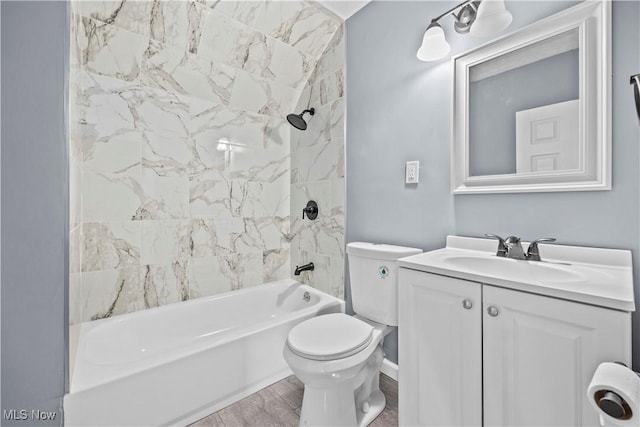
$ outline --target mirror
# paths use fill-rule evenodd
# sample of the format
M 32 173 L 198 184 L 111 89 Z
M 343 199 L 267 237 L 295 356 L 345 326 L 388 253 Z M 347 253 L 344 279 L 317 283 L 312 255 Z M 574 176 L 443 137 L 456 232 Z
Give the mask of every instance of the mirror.
M 610 94 L 610 1 L 587 1 L 464 54 L 454 57 L 454 93 L 452 155 L 452 190 L 454 194 L 477 193 L 606 190 L 611 189 Z

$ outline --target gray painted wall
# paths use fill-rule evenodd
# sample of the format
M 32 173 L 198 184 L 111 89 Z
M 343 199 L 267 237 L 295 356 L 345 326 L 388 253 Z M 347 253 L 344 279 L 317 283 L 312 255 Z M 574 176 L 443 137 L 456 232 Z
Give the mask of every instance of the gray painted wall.
M 629 76 L 640 71 L 639 2 L 615 1 L 613 10 L 613 191 L 595 192 L 481 195 L 451 195 L 449 188 L 449 154 L 452 66 L 448 60 L 431 63 L 420 62 L 414 57 L 423 33 L 431 18 L 453 6 L 456 2 L 427 2 L 375 1 L 347 20 L 346 31 L 347 54 L 346 241 L 373 241 L 420 247 L 428 251 L 444 246 L 446 234 L 480 236 L 485 232 L 519 235 L 526 240 L 544 236 L 557 237 L 558 243 L 629 249 L 633 251 L 635 281 L 639 278 L 638 259 L 640 255 L 639 160 L 640 128 L 634 115 L 632 93 L 628 82 Z M 507 6 L 514 16 L 510 32 L 570 6 L 577 2 L 507 1 Z M 445 18 L 442 23 L 454 56 L 488 40 L 454 34 L 451 19 Z M 420 160 L 420 185 L 404 186 L 404 163 L 409 160 Z M 640 316 L 634 316 L 634 367 L 640 368 Z M 397 339 L 391 335 L 385 343 L 386 356 L 397 361 Z
M 2 1 L 1 6 L 2 69 L 1 180 L 2 263 L 1 280 L 2 410 L 28 410 L 29 421 L 2 421 L 2 426 L 21 425 L 62 425 L 61 403 L 65 388 L 65 361 L 67 321 L 65 317 L 67 262 L 67 179 L 66 104 L 68 65 L 68 16 L 66 2 L 16 2 Z M 35 422 L 31 417 L 31 410 L 56 411 L 55 419 L 50 422 Z

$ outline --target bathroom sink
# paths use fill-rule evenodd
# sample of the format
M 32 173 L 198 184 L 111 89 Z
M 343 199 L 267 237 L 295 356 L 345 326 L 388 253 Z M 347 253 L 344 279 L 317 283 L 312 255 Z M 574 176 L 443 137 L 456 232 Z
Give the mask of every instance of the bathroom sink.
M 456 268 L 464 269 L 486 275 L 496 275 L 506 277 L 527 277 L 542 282 L 561 282 L 580 281 L 585 279 L 585 275 L 581 273 L 569 264 L 554 264 L 538 261 L 527 261 L 510 259 L 493 256 L 457 256 L 444 257 L 442 260 Z
M 520 260 L 496 256 L 498 242 L 494 240 L 456 236 L 448 236 L 446 247 L 416 255 L 401 258 L 398 263 L 402 267 L 489 285 L 595 305 L 626 311 L 635 311 L 631 252 L 626 250 L 546 244 L 540 246 L 541 261 Z M 526 252 L 529 243 L 523 241 L 523 248 Z

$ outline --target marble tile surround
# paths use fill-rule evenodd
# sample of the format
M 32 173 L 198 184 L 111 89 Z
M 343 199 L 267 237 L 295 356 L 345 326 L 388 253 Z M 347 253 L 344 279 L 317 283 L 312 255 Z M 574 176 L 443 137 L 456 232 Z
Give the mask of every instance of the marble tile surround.
M 327 257 L 313 285 L 341 296 L 343 291 L 336 285 L 342 248 L 343 210 L 343 136 L 339 98 L 344 58 L 337 53 L 343 47 L 341 22 L 316 4 L 305 1 L 126 1 L 72 1 L 71 92 L 71 257 L 70 324 L 79 323 L 291 277 L 293 263 L 314 252 L 303 252 L 298 242 L 305 231 L 292 210 L 293 198 L 307 190 L 303 183 L 331 183 L 324 203 L 334 215 L 312 230 Z M 324 111 L 323 128 L 312 131 L 313 142 L 294 134 L 283 117 L 312 100 Z M 302 181 L 293 175 L 302 170 L 309 171 Z
M 335 34 L 318 62 L 299 99 L 296 112 L 313 106 L 317 111 L 308 121 L 308 129 L 303 132 L 293 129 L 291 137 L 291 232 L 293 237 L 291 243 L 291 262 L 293 266 L 313 262 L 315 271 L 302 273 L 301 281 L 340 298 L 344 297 L 345 246 L 344 237 L 344 198 L 345 194 L 344 167 L 344 61 L 345 55 L 343 34 L 340 30 Z M 295 214 L 305 206 L 308 200 L 315 200 L 319 207 L 318 219 L 311 221 Z

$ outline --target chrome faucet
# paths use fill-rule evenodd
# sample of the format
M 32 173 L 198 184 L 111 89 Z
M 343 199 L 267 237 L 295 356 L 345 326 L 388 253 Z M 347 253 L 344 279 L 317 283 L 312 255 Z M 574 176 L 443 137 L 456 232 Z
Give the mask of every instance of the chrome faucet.
M 508 236 L 505 240 L 505 245 L 507 249 L 507 258 L 517 259 L 519 260 L 523 260 L 527 259 L 521 244 L 521 239 L 516 236 Z
M 513 236 L 509 236 L 505 239 L 504 239 L 497 235 L 491 234 L 485 234 L 486 237 L 493 238 L 498 240 L 498 246 L 496 256 L 520 260 L 541 261 L 538 245 L 540 243 L 547 243 L 555 242 L 556 238 L 543 238 L 537 239 L 530 243 L 526 254 L 525 254 L 519 237 Z

